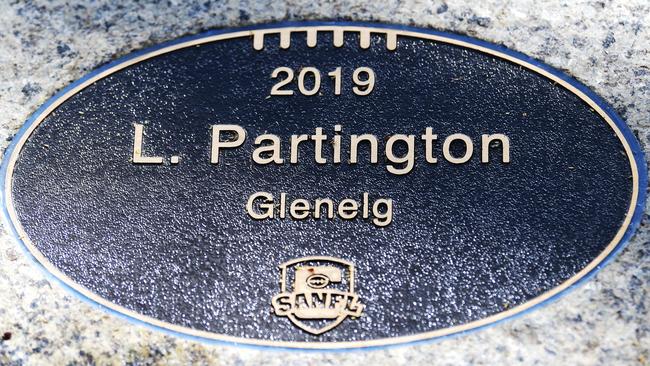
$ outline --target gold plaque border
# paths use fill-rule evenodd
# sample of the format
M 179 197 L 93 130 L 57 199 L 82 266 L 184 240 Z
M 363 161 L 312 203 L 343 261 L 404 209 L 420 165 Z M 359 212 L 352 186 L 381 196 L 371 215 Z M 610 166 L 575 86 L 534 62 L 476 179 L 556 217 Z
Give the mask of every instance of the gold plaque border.
M 237 31 L 206 36 L 174 44 L 142 54 L 119 63 L 90 77 L 54 100 L 47 108 L 34 117 L 32 123 L 14 147 L 8 161 L 5 178 L 5 193 L 7 214 L 19 237 L 31 254 L 43 267 L 64 284 L 101 306 L 146 324 L 174 333 L 210 340 L 256 346 L 324 350 L 375 347 L 415 342 L 472 330 L 497 322 L 521 313 L 551 298 L 575 284 L 599 265 L 619 244 L 632 220 L 639 197 L 639 178 L 638 167 L 631 148 L 623 133 L 612 119 L 597 103 L 575 86 L 543 68 L 512 55 L 485 46 L 449 36 L 416 31 L 411 28 L 387 28 L 371 25 L 363 26 L 322 24 L 324 25 L 295 25 Z M 482 319 L 451 327 L 409 335 L 361 341 L 323 342 L 304 342 L 261 340 L 219 334 L 176 325 L 143 315 L 108 301 L 75 282 L 59 270 L 33 245 L 19 221 L 13 204 L 12 189 L 13 170 L 21 150 L 28 138 L 44 119 L 61 104 L 80 91 L 101 79 L 130 66 L 157 56 L 185 48 L 213 42 L 246 37 L 252 38 L 259 38 L 260 34 L 308 32 L 362 32 L 381 33 L 422 39 L 450 44 L 474 50 L 512 62 L 543 76 L 563 87 L 580 98 L 605 120 L 614 131 L 624 147 L 630 166 L 633 183 L 632 196 L 624 221 L 613 239 L 601 253 L 583 269 L 560 285 L 520 305 Z

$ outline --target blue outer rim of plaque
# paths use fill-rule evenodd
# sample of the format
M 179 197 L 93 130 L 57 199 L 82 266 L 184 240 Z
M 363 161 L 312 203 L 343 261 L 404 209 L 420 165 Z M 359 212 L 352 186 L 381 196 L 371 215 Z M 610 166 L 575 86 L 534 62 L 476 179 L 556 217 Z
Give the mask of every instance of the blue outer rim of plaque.
M 14 136 L 4 153 L 0 170 L 1 205 L 5 224 L 20 246 L 26 257 L 41 270 L 49 281 L 56 283 L 82 300 L 104 311 L 141 326 L 170 335 L 215 345 L 231 345 L 246 348 L 280 351 L 321 352 L 351 352 L 363 350 L 373 350 L 435 342 L 445 339 L 453 338 L 470 333 L 510 320 L 520 317 L 557 300 L 590 279 L 607 264 L 626 246 L 638 227 L 644 211 L 648 181 L 647 168 L 643 151 L 629 127 L 605 101 L 586 86 L 564 73 L 524 54 L 499 45 L 467 36 L 436 30 L 403 25 L 387 24 L 375 22 L 327 21 L 306 21 L 302 22 L 289 22 L 267 23 L 259 25 L 212 30 L 166 42 L 132 52 L 98 68 L 69 85 L 50 98 L 30 116 Z M 297 27 L 301 26 L 340 26 L 377 27 L 435 35 L 484 47 L 513 57 L 540 68 L 561 79 L 586 95 L 600 107 L 612 120 L 619 129 L 629 146 L 637 166 L 638 178 L 638 200 L 629 224 L 623 236 L 614 249 L 596 266 L 589 272 L 570 286 L 547 299 L 528 308 L 499 320 L 470 329 L 441 336 L 413 341 L 399 342 L 382 345 L 376 345 L 340 348 L 307 348 L 260 345 L 208 338 L 188 334 L 154 325 L 107 307 L 87 297 L 51 273 L 34 257 L 18 234 L 9 214 L 6 202 L 6 176 L 10 158 L 18 143 L 38 117 L 50 106 L 68 92 L 93 77 L 107 70 L 140 56 L 174 45 L 211 36 L 242 31 L 274 28 Z

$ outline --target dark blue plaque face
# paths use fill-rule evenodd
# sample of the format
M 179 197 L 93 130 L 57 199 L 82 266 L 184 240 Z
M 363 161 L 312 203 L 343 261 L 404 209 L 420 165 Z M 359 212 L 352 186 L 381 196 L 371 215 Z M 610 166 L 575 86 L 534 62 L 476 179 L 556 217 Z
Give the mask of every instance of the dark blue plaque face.
M 206 340 L 279 347 L 322 348 L 367 347 L 429 339 L 476 328 L 516 315 L 554 298 L 591 275 L 624 246 L 640 219 L 647 182 L 642 152 L 624 123 L 591 91 L 556 70 L 504 48 L 457 35 L 398 26 L 340 23 L 296 23 L 206 33 L 139 52 L 101 68 L 56 95 L 28 121 L 5 154 L 3 192 L 8 223 L 35 262 L 71 291 L 96 304 L 157 328 Z

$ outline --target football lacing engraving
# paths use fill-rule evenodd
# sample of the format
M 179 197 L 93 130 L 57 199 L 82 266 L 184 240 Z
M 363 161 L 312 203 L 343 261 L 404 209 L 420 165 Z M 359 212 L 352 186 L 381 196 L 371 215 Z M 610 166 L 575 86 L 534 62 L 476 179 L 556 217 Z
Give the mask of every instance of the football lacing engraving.
M 291 47 L 291 33 L 295 32 L 306 33 L 306 43 L 308 47 L 312 48 L 316 46 L 318 41 L 317 32 L 329 32 L 333 33 L 333 47 L 344 47 L 344 32 L 352 32 L 359 33 L 359 47 L 363 49 L 368 49 L 371 44 L 371 34 L 385 34 L 386 38 L 386 48 L 392 51 L 397 48 L 397 33 L 394 31 L 373 31 L 368 29 L 352 30 L 331 26 L 333 27 L 303 28 L 286 28 L 279 31 L 267 30 L 256 30 L 251 32 L 253 36 L 253 48 L 259 51 L 264 48 L 264 38 L 266 34 L 280 34 L 280 48 L 287 49 Z

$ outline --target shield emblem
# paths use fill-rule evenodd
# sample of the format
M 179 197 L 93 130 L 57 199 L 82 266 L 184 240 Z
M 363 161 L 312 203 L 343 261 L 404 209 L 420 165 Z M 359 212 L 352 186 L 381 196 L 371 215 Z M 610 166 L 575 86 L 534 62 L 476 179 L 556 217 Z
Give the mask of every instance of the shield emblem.
M 316 335 L 324 333 L 336 327 L 349 316 L 355 318 L 360 316 L 364 307 L 360 302 L 354 288 L 355 274 L 354 266 L 351 262 L 337 258 L 325 256 L 312 256 L 295 259 L 284 263 L 279 266 L 281 274 L 280 283 L 281 293 L 275 296 L 272 301 L 275 314 L 279 316 L 285 316 L 295 325 L 306 332 Z

